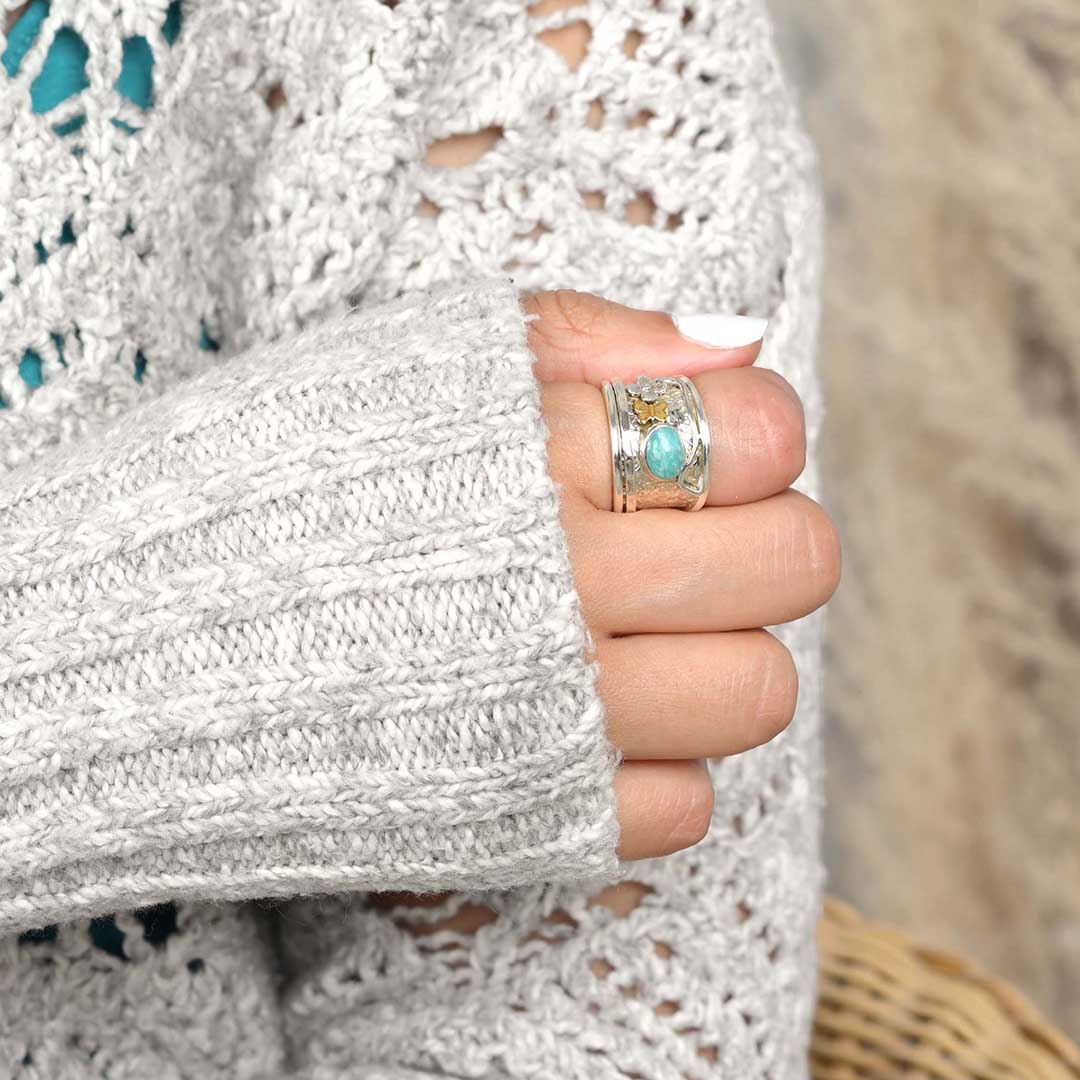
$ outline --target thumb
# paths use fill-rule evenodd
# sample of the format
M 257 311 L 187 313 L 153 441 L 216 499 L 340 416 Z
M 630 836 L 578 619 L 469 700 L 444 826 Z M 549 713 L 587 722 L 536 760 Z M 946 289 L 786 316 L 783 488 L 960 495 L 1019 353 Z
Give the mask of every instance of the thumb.
M 529 344 L 537 359 L 534 370 L 541 382 L 570 381 L 598 384 L 611 378 L 632 379 L 642 373 L 653 375 L 693 375 L 706 370 L 749 366 L 757 359 L 767 324 L 765 319 L 713 314 L 678 316 L 627 307 L 588 293 L 569 290 L 529 293 L 521 301 L 529 320 Z

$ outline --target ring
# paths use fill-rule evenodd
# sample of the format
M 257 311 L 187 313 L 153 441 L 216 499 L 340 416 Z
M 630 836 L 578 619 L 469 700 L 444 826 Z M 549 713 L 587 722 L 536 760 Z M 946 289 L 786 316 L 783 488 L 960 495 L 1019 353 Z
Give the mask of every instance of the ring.
M 709 427 L 700 395 L 693 381 L 686 377 L 650 377 L 643 374 L 627 387 L 618 379 L 602 384 L 608 414 L 612 455 L 612 491 L 614 511 L 626 513 L 649 508 L 678 508 L 694 511 L 701 509 L 707 501 L 709 478 Z

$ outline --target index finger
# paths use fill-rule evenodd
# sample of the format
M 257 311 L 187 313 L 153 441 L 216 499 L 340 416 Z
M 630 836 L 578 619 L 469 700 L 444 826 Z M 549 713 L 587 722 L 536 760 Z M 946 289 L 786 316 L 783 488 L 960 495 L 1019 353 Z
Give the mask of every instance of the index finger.
M 568 289 L 523 296 L 522 306 L 531 319 L 529 326 L 529 344 L 537 359 L 534 370 L 542 382 L 583 382 L 596 385 L 616 377 L 629 382 L 644 370 L 653 375 L 693 375 L 711 369 L 751 366 L 759 354 L 767 320 L 745 316 L 716 314 L 676 314 L 632 308 L 586 293 Z

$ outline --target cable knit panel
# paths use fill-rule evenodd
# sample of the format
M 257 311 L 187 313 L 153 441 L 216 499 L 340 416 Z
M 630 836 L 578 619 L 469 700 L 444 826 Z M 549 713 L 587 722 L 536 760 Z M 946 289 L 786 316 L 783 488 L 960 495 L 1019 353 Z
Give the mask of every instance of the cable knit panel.
M 100 438 L 7 476 L 0 497 L 0 923 L 19 926 L 191 896 L 231 898 L 370 887 L 435 889 L 610 874 L 615 862 L 612 766 L 559 520 L 522 312 L 510 285 L 497 283 L 447 290 L 332 321 L 244 355 L 134 412 Z
M 763 0 L 358 0 L 332 5 L 263 0 L 34 0 L 0 74 L 0 465 L 2 708 L 0 723 L 0 908 L 8 926 L 42 928 L 15 948 L 19 991 L 3 994 L 3 1069 L 23 1080 L 158 1076 L 394 1080 L 432 1076 L 569 1080 L 803 1080 L 814 995 L 814 930 L 820 902 L 821 615 L 778 630 L 800 667 L 800 709 L 790 729 L 766 747 L 712 765 L 717 797 L 711 837 L 692 852 L 626 868 L 639 900 L 622 918 L 552 875 L 610 866 L 609 766 L 551 494 L 540 471 L 514 471 L 541 437 L 516 312 L 485 327 L 479 349 L 455 354 L 461 330 L 512 306 L 506 276 L 520 289 L 574 287 L 665 310 L 743 312 L 772 320 L 761 360 L 794 383 L 806 405 L 811 464 L 798 487 L 815 496 L 823 402 L 815 367 L 820 210 L 813 159 L 778 69 Z M 227 909 L 243 944 L 188 968 L 183 936 L 124 961 L 85 941 L 109 910 L 171 898 L 311 893 L 371 885 L 378 855 L 384 884 L 534 883 L 514 890 L 460 892 L 431 908 L 379 910 L 357 895 Z M 436 929 L 440 917 L 469 904 L 486 915 L 474 935 Z M 105 1055 L 111 1031 L 142 1016 L 121 1054 Z M 208 909 L 181 901 L 180 923 L 198 933 Z M 270 996 L 258 971 L 285 965 L 281 998 Z M 409 787 L 391 802 L 372 798 L 387 775 Z M 442 718 L 439 743 L 417 736 L 423 716 Z M 60 90 L 42 80 L 51 59 L 66 65 Z M 82 912 L 100 920 L 49 928 Z

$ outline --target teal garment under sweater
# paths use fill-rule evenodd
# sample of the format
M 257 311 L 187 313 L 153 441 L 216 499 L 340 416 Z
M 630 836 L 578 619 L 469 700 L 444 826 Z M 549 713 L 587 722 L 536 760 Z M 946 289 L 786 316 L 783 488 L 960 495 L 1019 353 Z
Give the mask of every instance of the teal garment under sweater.
M 31 84 L 31 103 L 34 112 L 40 114 L 49 112 L 88 86 L 86 66 L 89 54 L 86 44 L 72 27 L 63 27 L 55 34 L 40 72 Z M 114 88 L 124 97 L 143 110 L 153 106 L 153 52 L 145 37 L 133 36 L 124 40 L 121 71 Z M 37 39 L 49 11 L 49 0 L 33 0 L 9 32 L 7 46 L 0 60 L 9 76 L 16 76 L 26 55 Z M 165 39 L 171 46 L 179 34 L 182 21 L 182 10 L 179 0 L 173 0 L 161 29 Z
M 31 106 L 35 114 L 46 114 L 78 94 L 89 85 L 86 69 L 89 53 L 85 42 L 73 28 L 66 26 L 57 31 L 50 45 L 40 72 L 30 85 Z M 121 96 L 144 111 L 154 104 L 153 80 L 154 54 L 145 36 L 132 36 L 123 41 L 121 71 L 114 86 Z M 32 0 L 9 32 L 0 62 L 8 76 L 14 78 L 19 72 L 26 56 L 37 40 L 50 8 L 49 0 Z M 27 349 L 20 360 L 19 375 L 29 388 L 35 389 L 43 384 L 43 359 L 34 349 Z M 163 36 L 170 46 L 177 40 L 182 24 L 181 0 L 172 0 L 162 27 Z M 85 116 L 78 114 L 53 128 L 60 137 L 72 134 L 83 126 Z M 134 377 L 141 382 L 146 368 L 146 358 L 140 354 L 136 359 Z M 59 239 L 62 244 L 74 243 L 75 237 L 69 222 L 65 224 Z M 199 346 L 216 350 L 217 345 L 203 327 Z M 139 129 L 117 118 L 113 123 L 131 135 Z M 39 261 L 44 262 L 49 257 L 45 245 L 40 242 L 36 245 Z M 63 363 L 62 340 L 54 340 Z M 0 409 L 7 406 L 0 396 Z

